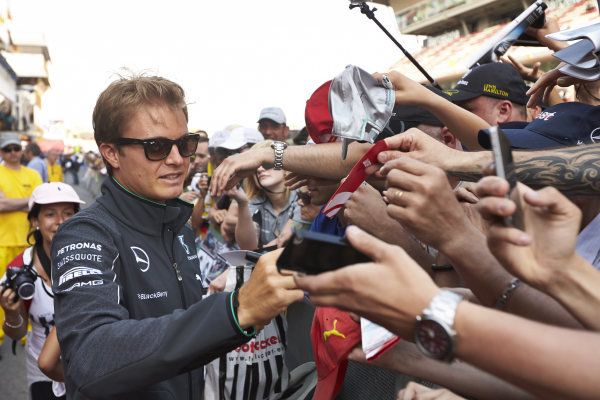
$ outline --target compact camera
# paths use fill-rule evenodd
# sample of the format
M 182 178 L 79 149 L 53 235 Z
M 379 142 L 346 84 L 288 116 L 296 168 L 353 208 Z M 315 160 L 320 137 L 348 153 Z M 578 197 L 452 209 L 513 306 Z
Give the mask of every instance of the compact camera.
M 3 290 L 10 287 L 17 294 L 17 298 L 21 298 L 25 300 L 29 300 L 34 297 L 35 285 L 34 283 L 38 276 L 32 265 L 26 265 L 21 267 L 11 267 L 6 269 L 6 279 L 2 284 Z

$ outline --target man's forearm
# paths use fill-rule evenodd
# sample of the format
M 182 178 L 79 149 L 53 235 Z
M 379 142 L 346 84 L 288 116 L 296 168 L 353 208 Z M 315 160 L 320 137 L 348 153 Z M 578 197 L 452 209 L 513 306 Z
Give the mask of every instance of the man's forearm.
M 513 277 L 510 273 L 506 271 L 488 249 L 485 236 L 474 228 L 461 230 L 461 238 L 451 245 L 441 249 L 452 261 L 453 266 L 481 303 L 488 307 L 494 307 L 498 299 L 510 283 Z M 539 291 L 528 285 L 521 283 L 508 302 L 505 311 L 542 322 L 581 330 L 581 324 L 562 306 L 555 300 L 548 295 Z
M 479 130 L 491 127 L 487 122 L 475 114 L 468 111 L 436 95 L 428 97 L 432 100 L 425 104 L 425 107 L 447 126 L 454 135 L 471 151 L 481 150 L 482 148 L 478 141 L 478 134 Z
M 600 287 L 600 272 L 589 263 L 581 257 L 577 255 L 573 263 L 567 265 L 554 277 L 553 281 L 548 283 L 544 289 L 568 309 L 586 327 L 591 330 L 600 331 L 600 321 L 598 318 L 598 310 L 600 307 L 600 293 L 598 293 L 598 287 Z
M 522 388 L 544 399 L 596 399 L 600 390 L 600 382 L 597 378 L 597 372 L 600 368 L 600 361 L 597 356 L 600 349 L 600 335 L 596 333 L 566 329 L 542 324 L 481 307 L 467 302 L 461 302 L 457 309 L 453 327 L 457 332 L 457 356 L 471 364 Z
M 563 193 L 573 196 L 597 195 L 600 190 L 600 156 L 600 144 L 575 146 L 551 150 L 537 151 L 519 151 L 513 152 L 516 162 L 516 171 L 518 180 L 535 189 L 547 186 L 553 186 Z
M 384 364 L 382 367 L 404 374 L 427 380 L 464 395 L 482 400 L 489 399 L 533 399 L 533 396 L 497 378 L 466 363 L 457 361 L 450 364 L 434 360 L 423 355 L 413 343 L 403 340 L 398 343 L 382 356 Z
M 8 212 L 19 211 L 28 212 L 28 202 L 29 198 L 9 198 L 3 197 L 5 198 L 0 198 L 0 212 Z
M 333 143 L 322 143 L 317 145 L 299 146 L 293 146 L 289 147 L 284 151 L 283 162 L 283 169 L 299 174 L 331 179 L 341 179 L 345 177 L 356 163 L 368 150 L 372 145 L 369 143 L 362 143 L 354 142 L 349 145 L 346 159 L 342 160 L 342 146 L 340 141 Z
M 513 151 L 513 156 L 515 160 L 515 172 L 519 181 L 535 189 L 547 186 L 551 186 L 570 196 L 596 196 L 600 191 L 600 156 L 600 144 L 576 146 L 550 150 L 526 151 Z M 483 176 L 482 172 L 492 161 L 492 154 L 488 151 L 465 153 L 461 156 L 455 156 L 452 160 L 444 161 L 444 167 L 450 176 L 466 181 L 477 181 Z

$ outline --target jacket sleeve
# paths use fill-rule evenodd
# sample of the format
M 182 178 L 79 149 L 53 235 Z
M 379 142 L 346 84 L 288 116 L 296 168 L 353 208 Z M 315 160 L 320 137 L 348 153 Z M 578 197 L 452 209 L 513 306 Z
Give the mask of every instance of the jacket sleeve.
M 51 252 L 52 256 L 52 278 L 55 295 L 55 318 L 68 388 L 95 398 L 103 398 L 132 391 L 169 378 L 206 363 L 250 340 L 238 328 L 232 320 L 229 293 L 214 295 L 192 305 L 187 310 L 176 310 L 169 315 L 138 320 L 131 319 L 121 300 L 122 289 L 117 281 L 115 272 L 120 266 L 119 254 L 114 240 L 118 240 L 105 225 L 86 217 L 79 217 L 70 220 L 61 225 L 53 240 Z

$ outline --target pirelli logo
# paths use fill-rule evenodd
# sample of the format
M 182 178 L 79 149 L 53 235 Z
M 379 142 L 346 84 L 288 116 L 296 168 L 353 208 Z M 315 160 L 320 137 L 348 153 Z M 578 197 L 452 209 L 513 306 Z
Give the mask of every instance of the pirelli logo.
M 483 88 L 483 92 L 490 93 L 501 96 L 505 97 L 509 96 L 508 92 L 498 89 L 497 89 L 496 85 L 490 84 L 484 84 Z

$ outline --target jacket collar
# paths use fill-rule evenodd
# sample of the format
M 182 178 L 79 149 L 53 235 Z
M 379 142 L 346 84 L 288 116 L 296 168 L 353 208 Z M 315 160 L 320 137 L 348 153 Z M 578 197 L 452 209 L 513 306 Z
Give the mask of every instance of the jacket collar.
M 178 198 L 167 200 L 166 204 L 157 203 L 139 196 L 121 186 L 112 176 L 104 181 L 101 189 L 102 195 L 97 201 L 109 209 L 114 216 L 120 221 L 138 231 L 153 235 L 161 235 L 164 227 L 171 228 L 174 232 L 178 232 L 183 227 L 190 217 L 194 206 Z

